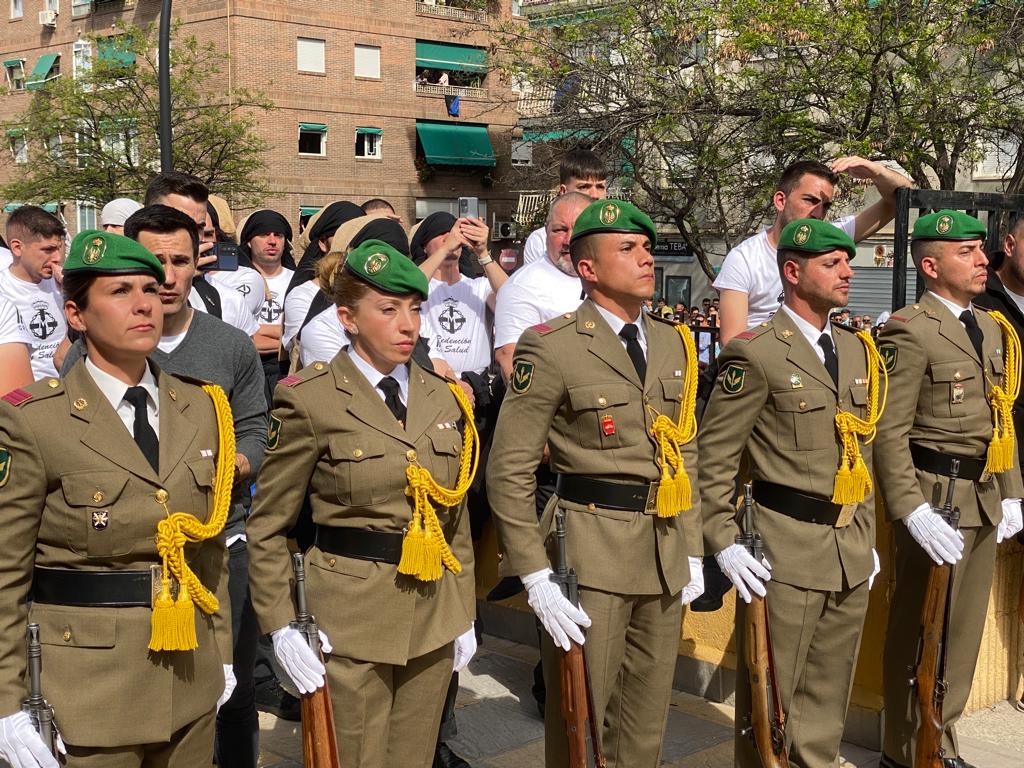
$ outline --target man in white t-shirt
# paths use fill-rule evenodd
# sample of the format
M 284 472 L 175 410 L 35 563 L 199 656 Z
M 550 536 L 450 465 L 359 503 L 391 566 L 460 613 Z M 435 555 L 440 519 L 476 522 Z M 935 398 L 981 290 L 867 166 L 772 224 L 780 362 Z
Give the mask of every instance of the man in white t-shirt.
M 782 286 L 776 259 L 776 247 L 780 233 L 788 222 L 801 218 L 825 219 L 832 204 L 835 186 L 841 173 L 845 173 L 859 180 L 872 181 L 881 199 L 858 214 L 834 222 L 857 242 L 869 237 L 890 221 L 895 213 L 895 192 L 900 187 L 912 185 L 910 179 L 877 163 L 855 156 L 837 158 L 830 167 L 817 161 L 803 160 L 790 164 L 781 175 L 773 200 L 776 216 L 773 224 L 735 247 L 729 252 L 713 285 L 720 294 L 720 333 L 723 346 L 734 336 L 747 328 L 767 320 L 781 306 Z
M 0 273 L 0 293 L 14 304 L 24 327 L 32 337 L 31 360 L 33 375 L 36 380 L 58 376 L 54 358 L 67 333 L 61 291 L 54 278 L 54 271 L 63 261 L 66 230 L 59 220 L 39 207 L 25 205 L 12 212 L 6 225 L 6 238 L 12 253 L 12 264 Z
M 607 195 L 607 169 L 601 158 L 591 151 L 583 149 L 577 149 L 567 153 L 560 162 L 558 196 L 570 192 L 579 192 L 593 199 L 604 199 Z M 547 252 L 545 227 L 540 227 L 531 233 L 524 244 L 523 257 L 523 266 L 544 258 Z
M 266 285 L 261 275 L 251 267 L 239 265 L 237 270 L 219 270 L 209 271 L 201 270 L 202 277 L 222 294 L 230 291 L 238 294 L 245 309 L 253 320 L 252 324 L 247 322 L 242 329 L 250 336 L 257 331 L 248 329 L 258 325 L 259 314 L 266 296 Z M 208 199 L 205 225 L 202 237 L 203 242 L 217 243 L 217 230 L 210 209 L 213 203 Z M 225 322 L 239 326 L 224 317 Z M 201 267 L 209 256 L 200 261 Z
M 510 374 L 515 347 L 522 332 L 559 314 L 576 310 L 582 300 L 582 286 L 569 257 L 569 244 L 573 226 L 579 214 L 593 199 L 587 195 L 577 192 L 568 192 L 555 199 L 550 207 L 545 227 L 546 237 L 546 257 L 517 270 L 502 287 L 496 301 L 494 332 L 495 356 L 506 382 Z
M 259 310 L 258 320 L 260 328 L 254 339 L 261 356 L 277 355 L 281 344 L 283 319 L 283 304 L 288 285 L 294 271 L 283 267 L 282 263 L 290 228 L 280 214 L 267 210 L 259 210 L 248 216 L 240 237 L 240 245 L 251 260 L 253 267 L 263 278 L 267 287 L 266 294 Z
M 17 307 L 10 301 L 0 294 L 0 394 L 5 394 L 14 389 L 22 387 L 32 382 L 34 378 L 31 366 L 30 353 L 34 340 L 30 333 L 24 328 Z

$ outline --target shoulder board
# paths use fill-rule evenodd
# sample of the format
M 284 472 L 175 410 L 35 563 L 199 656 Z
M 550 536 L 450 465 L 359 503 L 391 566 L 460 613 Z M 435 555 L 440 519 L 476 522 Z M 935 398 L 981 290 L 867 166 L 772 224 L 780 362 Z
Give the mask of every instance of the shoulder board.
M 547 323 L 541 323 L 530 327 L 530 330 L 537 332 L 539 334 L 544 334 L 551 331 L 552 329 Z
M 6 402 L 14 406 L 19 406 L 33 398 L 33 395 L 22 389 L 14 389 L 3 396 L 2 399 Z
M 648 312 L 647 316 L 654 320 L 661 322 L 674 327 L 679 325 L 674 318 L 670 319 L 670 318 L 663 317 L 653 312 Z
M 734 336 L 734 340 L 748 341 L 761 335 L 770 327 L 769 323 L 765 322 L 753 328 L 751 328 Z
M 291 388 L 296 386 L 300 383 L 306 382 L 325 374 L 329 369 L 329 364 L 321 361 L 317 361 L 295 373 L 278 380 L 278 385 Z
M 173 374 L 173 377 L 185 383 L 200 387 L 212 384 L 213 382 L 188 375 L 178 374 Z
M 544 335 L 568 326 L 575 322 L 576 312 L 568 312 L 549 319 L 546 321 L 530 327 L 529 329 L 541 335 Z
M 4 401 L 15 406 L 20 406 L 31 401 L 42 401 L 63 393 L 65 389 L 62 381 L 57 378 L 51 377 L 36 381 L 23 387 L 13 390 L 2 397 Z
M 417 368 L 425 373 L 432 375 L 437 378 L 446 383 L 458 383 L 453 380 L 439 373 L 432 368 L 428 368 L 421 366 L 417 364 Z
M 934 314 L 929 311 L 927 312 L 921 304 L 916 303 L 911 305 L 907 305 L 891 315 L 889 319 L 899 322 L 907 322 L 921 315 L 931 316 Z

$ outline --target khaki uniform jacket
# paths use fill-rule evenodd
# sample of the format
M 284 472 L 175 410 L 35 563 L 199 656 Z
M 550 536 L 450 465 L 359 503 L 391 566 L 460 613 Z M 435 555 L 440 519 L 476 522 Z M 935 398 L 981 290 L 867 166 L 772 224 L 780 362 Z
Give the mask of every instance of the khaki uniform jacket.
M 749 452 L 751 478 L 780 484 L 817 497 L 831 498 L 842 452 L 834 422 L 837 407 L 861 417 L 867 416 L 866 357 L 862 342 L 849 330 L 833 324 L 831 333 L 839 362 L 839 388 L 788 313 L 780 309 L 771 320 L 731 340 L 719 357 L 721 371 L 702 420 L 699 443 L 701 456 L 700 486 L 707 546 L 716 553 L 733 544 L 739 529 L 733 504 L 737 472 L 744 449 Z M 755 505 L 755 529 L 763 538 L 766 558 L 772 566 L 772 579 L 803 589 L 839 591 L 867 580 L 873 568 L 872 548 L 875 542 L 873 493 L 859 504 L 850 525 L 840 528 L 799 521 L 761 505 Z M 868 468 L 872 464 L 871 445 L 861 444 L 861 453 Z M 743 370 L 741 386 L 736 390 L 737 368 Z
M 550 466 L 553 472 L 591 476 L 614 482 L 651 483 L 660 478 L 656 444 L 649 431 L 656 412 L 678 420 L 686 365 L 684 345 L 673 325 L 644 312 L 642 320 L 647 342 L 646 380 L 642 383 L 622 343 L 588 298 L 577 310 L 525 331 L 517 343 L 514 368 L 533 365 L 532 380 L 518 395 L 514 380 L 500 410 L 488 465 L 488 494 L 504 550 L 504 567 L 509 574 L 528 575 L 551 565 L 544 545 L 554 528 L 552 505 L 539 526 L 535 510 L 535 472 L 547 442 L 550 448 Z M 690 580 L 687 557 L 702 555 L 697 474 L 696 439 L 682 447 L 685 466 L 693 488 L 692 507 L 676 517 L 662 519 L 654 515 L 556 501 L 561 508 L 574 512 L 566 517 L 568 565 L 576 569 L 581 586 L 619 594 L 677 594 Z M 611 417 L 613 430 L 608 429 L 603 417 Z
M 295 618 L 292 571 L 286 537 L 298 518 L 308 494 L 314 524 L 401 533 L 412 519 L 412 502 L 406 495 L 408 463 L 416 459 L 444 487 L 455 488 L 463 437 L 456 424 L 464 417 L 445 380 L 410 361 L 407 426 L 404 431 L 344 349 L 329 363 L 315 363 L 277 386 L 272 420 L 268 450 L 258 478 L 254 510 L 247 524 L 252 602 L 263 632 L 272 632 Z M 308 607 L 331 642 L 334 655 L 369 662 L 402 665 L 455 639 L 470 627 L 475 617 L 474 560 L 465 503 L 455 509 L 437 508 L 438 517 L 453 552 L 463 568 L 458 576 L 444 569 L 439 581 L 426 583 L 397 573 L 397 565 L 326 554 L 314 545 L 305 556 Z
M 1001 329 L 985 311 L 975 307 L 974 314 L 984 337 L 980 361 L 959 318 L 927 291 L 918 303 L 899 310 L 887 322 L 879 338 L 880 352 L 896 356 L 890 374 L 889 401 L 876 438 L 877 474 L 890 520 L 901 519 L 925 502 L 941 507 L 949 479 L 914 469 L 909 449 L 911 441 L 948 454 L 984 458 L 993 430 L 992 413 L 986 395 L 993 384 L 1003 384 L 1003 345 Z M 996 525 L 1002 520 L 1001 499 L 1024 496 L 1018 466 L 985 482 L 957 482 L 953 502 L 961 508 L 960 527 Z
M 160 563 L 155 544 L 156 524 L 167 515 L 164 506 L 156 501 L 156 492 L 165 489 L 169 511 L 189 513 L 206 522 L 212 507 L 218 434 L 213 402 L 199 387 L 159 371 L 160 473 L 154 471 L 81 361 L 61 380 L 42 380 L 24 388 L 32 397 L 16 406 L 0 401 L 0 446 L 11 452 L 9 474 L 0 488 L 0 525 L 6 540 L 0 554 L 0 712 L 6 715 L 17 711 L 26 692 L 25 622 L 39 622 L 42 647 L 42 692 L 52 705 L 65 742 L 79 746 L 110 747 L 168 741 L 174 732 L 212 710 L 224 688 L 223 664 L 232 663 L 232 644 L 224 536 L 185 546 L 186 558 L 204 585 L 218 596 L 219 610 L 211 617 L 195 609 L 198 649 L 191 652 L 148 652 L 152 613 L 149 607 L 105 608 L 33 604 L 30 613 L 26 604 L 34 566 L 87 571 L 143 570 Z

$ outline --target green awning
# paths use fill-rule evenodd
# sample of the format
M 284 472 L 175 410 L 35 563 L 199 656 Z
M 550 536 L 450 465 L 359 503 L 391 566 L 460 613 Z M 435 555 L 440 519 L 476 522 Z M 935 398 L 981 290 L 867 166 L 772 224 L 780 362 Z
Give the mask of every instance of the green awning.
M 33 204 L 52 214 L 56 214 L 59 209 L 59 205 L 56 203 L 46 203 L 44 204 Z M 3 209 L 5 213 L 11 213 L 23 206 L 26 203 L 13 202 L 5 205 Z
M 435 165 L 495 166 L 497 161 L 485 126 L 417 121 L 416 131 L 428 163 Z
M 58 53 L 51 53 L 40 56 L 26 82 L 26 89 L 33 90 L 41 89 L 50 77 L 50 73 L 55 63 L 61 54 Z
M 327 133 L 327 124 L 311 123 L 300 123 L 299 128 L 300 130 L 324 133 Z
M 24 60 L 22 59 L 12 59 L 4 61 L 4 67 L 13 67 L 18 65 L 23 64 Z
M 591 130 L 580 129 L 570 130 L 549 130 L 547 131 L 526 129 L 523 136 L 524 140 L 535 142 L 541 142 L 567 140 L 584 140 L 595 136 L 595 132 Z
M 382 129 L 378 128 L 366 127 L 357 127 L 356 130 L 357 134 L 371 135 L 375 135 L 379 136 L 383 133 Z
M 98 40 L 97 58 L 109 64 L 129 68 L 135 65 L 136 57 L 135 53 L 125 48 L 125 40 L 120 36 L 113 36 Z
M 300 211 L 300 216 L 311 216 L 321 210 L 322 206 L 300 206 L 299 213 Z
M 416 40 L 416 67 L 483 73 L 487 71 L 487 49 L 470 46 Z

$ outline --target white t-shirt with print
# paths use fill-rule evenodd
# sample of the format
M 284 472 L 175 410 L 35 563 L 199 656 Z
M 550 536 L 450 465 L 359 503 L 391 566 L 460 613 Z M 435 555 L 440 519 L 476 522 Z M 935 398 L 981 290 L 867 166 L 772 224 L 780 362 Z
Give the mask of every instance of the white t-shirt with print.
M 283 306 L 288 285 L 294 272 L 283 267 L 277 275 L 270 277 L 264 276 L 267 285 L 270 298 L 265 298 L 259 311 L 257 319 L 260 325 L 274 325 L 283 326 Z
M 18 279 L 8 268 L 0 272 L 0 293 L 15 305 L 23 327 L 32 338 L 30 354 L 34 380 L 59 376 L 53 358 L 58 347 L 67 335 L 67 328 L 61 292 L 53 278 L 44 279 L 37 284 Z
M 581 282 L 579 277 L 567 275 L 552 264 L 548 258 L 543 258 L 521 268 L 511 275 L 498 292 L 495 310 L 494 349 L 517 343 L 523 331 L 563 313 L 575 311 L 583 300 Z
M 481 372 L 489 366 L 491 361 L 490 335 L 486 320 L 487 301 L 492 292 L 488 279 L 484 277 L 471 279 L 460 276 L 459 280 L 452 285 L 440 280 L 433 279 L 429 281 L 428 299 L 422 306 L 423 324 L 431 329 L 434 334 L 431 344 L 431 357 L 442 357 L 460 376 L 464 371 Z
M 15 303 L 0 294 L 0 344 L 17 343 L 23 343 L 31 349 L 34 342 L 32 335 L 25 329 Z
M 286 350 L 290 350 L 296 336 L 302 328 L 303 323 L 315 297 L 320 291 L 320 285 L 314 280 L 310 280 L 297 286 L 287 293 L 284 304 L 284 313 L 282 337 L 282 344 Z
M 259 331 L 259 325 L 257 321 L 249 311 L 240 295 L 235 291 L 218 284 L 212 284 L 221 300 L 221 320 L 228 324 L 241 330 L 251 337 Z M 190 306 L 204 313 L 208 313 L 207 305 L 194 287 L 190 291 L 188 302 Z
M 258 318 L 260 310 L 265 299 L 265 283 L 261 274 L 253 268 L 240 265 L 237 271 L 218 271 L 205 274 L 206 281 L 219 287 L 223 286 L 235 290 L 241 297 L 243 302 L 254 318 Z
M 746 293 L 748 298 L 747 327 L 752 327 L 766 321 L 778 310 L 782 302 L 782 283 L 778 267 L 776 249 L 768 240 L 768 227 L 757 234 L 745 240 L 729 251 L 713 284 L 716 290 L 728 289 Z M 844 230 L 852 239 L 855 232 L 856 216 L 848 216 L 831 223 Z

